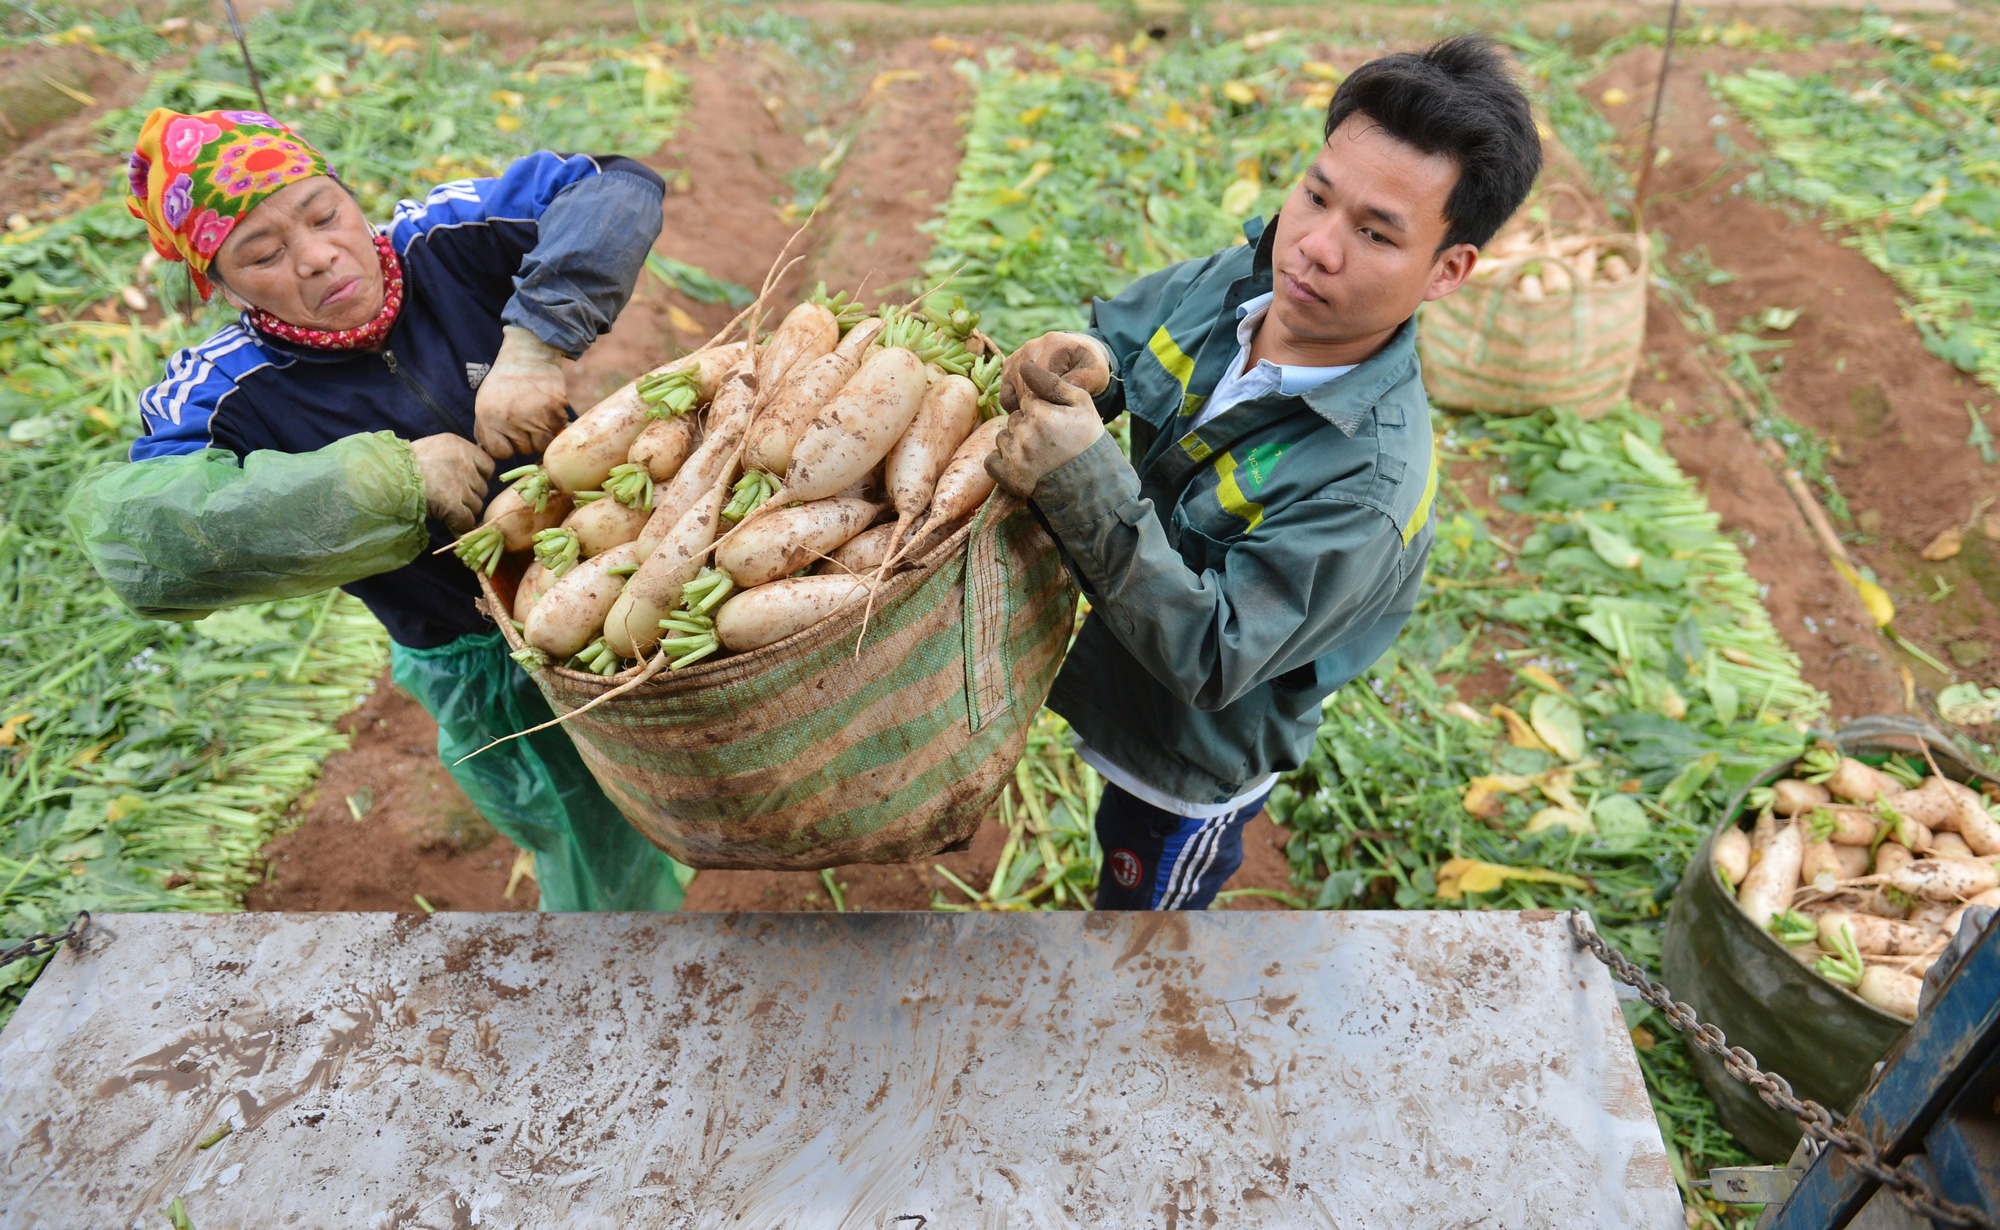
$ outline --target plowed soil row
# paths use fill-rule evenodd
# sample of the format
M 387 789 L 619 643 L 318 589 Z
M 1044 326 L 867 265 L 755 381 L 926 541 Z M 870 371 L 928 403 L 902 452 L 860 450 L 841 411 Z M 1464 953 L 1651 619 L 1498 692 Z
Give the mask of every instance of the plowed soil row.
M 1790 343 L 1771 384 L 1784 414 L 1824 437 L 1835 449 L 1832 475 L 1854 518 L 1838 526 L 1856 563 L 1872 568 L 1897 603 L 1896 629 L 1952 670 L 1948 677 L 1878 636 L 1853 590 L 1839 578 L 1712 374 L 1715 364 L 1656 294 L 1649 314 L 1646 362 L 1633 393 L 1668 425 L 1668 442 L 1685 469 L 1699 478 L 1726 526 L 1740 534 L 1779 629 L 1805 660 L 1807 678 L 1831 694 L 1835 718 L 1904 710 L 1907 700 L 1961 677 L 1992 683 L 2000 634 L 2000 547 L 1975 529 L 1956 558 L 1931 563 L 1920 554 L 1941 530 L 1965 524 L 2000 488 L 2000 473 L 1968 445 L 1967 404 L 1991 405 L 1993 395 L 1927 351 L 1899 308 L 1900 293 L 1888 277 L 1823 227 L 1821 219 L 1758 200 L 1740 188 L 1761 147 L 1752 131 L 1708 91 L 1707 78 L 1761 64 L 1801 75 L 1857 58 L 1850 48 L 1773 55 L 1711 47 L 1676 57 L 1661 120 L 1660 143 L 1673 152 L 1654 177 L 1646 224 L 1669 237 L 1669 268 L 1681 268 L 1697 252 L 1731 280 L 1687 279 L 1720 328 L 1731 329 L 1769 307 L 1800 310 L 1796 324 L 1761 336 Z M 1587 89 L 1633 151 L 1638 149 L 1661 53 L 1642 47 L 1617 58 Z M 1614 87 L 1629 100 L 1614 106 L 1602 100 Z

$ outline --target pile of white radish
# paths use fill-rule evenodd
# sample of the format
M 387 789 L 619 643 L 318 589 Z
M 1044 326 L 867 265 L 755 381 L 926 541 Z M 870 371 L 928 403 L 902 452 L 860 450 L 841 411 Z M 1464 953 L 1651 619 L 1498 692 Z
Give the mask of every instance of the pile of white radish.
M 1906 1020 L 1915 1020 L 1923 975 L 1945 948 L 1970 905 L 2000 906 L 2000 823 L 1979 791 L 1934 774 L 1924 778 L 1897 759 L 1880 770 L 1821 747 L 1802 757 L 1805 779 L 1784 779 L 1751 794 L 1752 828 L 1726 828 L 1712 846 L 1715 871 L 1753 921 L 1782 941 L 1801 962 L 1875 1006 Z
M 508 554 L 530 551 L 511 614 L 527 648 L 514 655 L 533 670 L 554 664 L 608 676 L 630 671 L 663 651 L 667 669 L 775 643 L 867 597 L 899 565 L 910 566 L 972 515 L 995 488 L 983 465 L 1001 425 L 998 398 L 1002 360 L 976 330 L 978 317 L 958 302 L 952 310 L 885 307 L 873 315 L 822 288 L 761 341 L 712 345 L 640 377 L 577 418 L 549 445 L 539 466 L 522 467 L 455 549 L 468 564 L 491 575 Z
M 1497 238 L 1481 253 L 1481 259 L 1470 276 L 1475 283 L 1506 276 L 1514 292 L 1529 302 L 1564 299 L 1594 284 L 1614 286 L 1629 282 L 1637 274 L 1629 260 L 1617 249 L 1604 247 L 1599 237 L 1588 235 L 1549 238 L 1537 231 L 1523 229 Z

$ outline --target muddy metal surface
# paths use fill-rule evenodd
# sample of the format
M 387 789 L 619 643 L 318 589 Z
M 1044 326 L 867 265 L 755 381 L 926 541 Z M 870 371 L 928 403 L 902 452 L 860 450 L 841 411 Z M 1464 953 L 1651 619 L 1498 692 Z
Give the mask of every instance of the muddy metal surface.
M 50 965 L 0 1039 L 0 1223 L 12 1227 L 152 1226 L 177 1194 L 198 1227 L 1183 1227 L 1679 1227 L 1682 1208 L 1606 972 L 1570 947 L 1562 919 L 1542 913 L 1305 913 L 1190 915 L 686 914 L 677 915 L 281 914 L 105 916 Z

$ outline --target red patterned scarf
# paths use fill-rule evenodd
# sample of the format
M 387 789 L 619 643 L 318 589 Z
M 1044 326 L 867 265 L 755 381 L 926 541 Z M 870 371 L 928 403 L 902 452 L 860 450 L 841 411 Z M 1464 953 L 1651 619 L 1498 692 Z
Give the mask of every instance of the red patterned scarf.
M 403 301 L 403 277 L 399 260 L 388 237 L 377 235 L 374 241 L 379 256 L 384 282 L 384 304 L 375 317 L 360 326 L 338 331 L 314 329 L 290 324 L 259 308 L 251 308 L 247 314 L 252 325 L 261 333 L 308 347 L 330 350 L 352 350 L 373 347 L 387 337 L 397 318 Z

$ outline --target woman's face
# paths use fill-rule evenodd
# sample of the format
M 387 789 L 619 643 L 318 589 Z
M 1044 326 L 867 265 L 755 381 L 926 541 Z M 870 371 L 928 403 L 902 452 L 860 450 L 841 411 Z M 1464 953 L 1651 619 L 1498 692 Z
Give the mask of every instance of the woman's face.
M 330 176 L 316 176 L 288 186 L 259 203 L 232 231 L 212 261 L 211 276 L 218 275 L 229 300 L 238 307 L 257 307 L 290 324 L 311 329 L 339 330 L 357 327 L 374 318 L 384 303 L 383 278 L 372 231 L 354 199 Z

